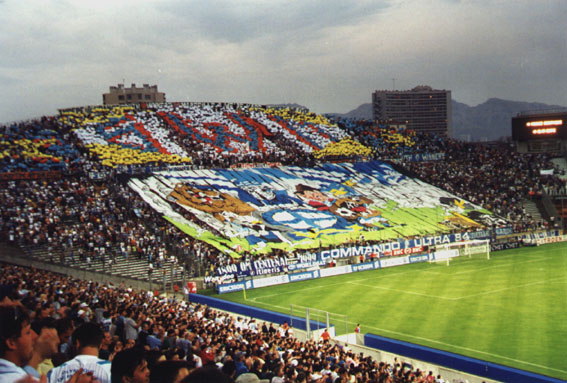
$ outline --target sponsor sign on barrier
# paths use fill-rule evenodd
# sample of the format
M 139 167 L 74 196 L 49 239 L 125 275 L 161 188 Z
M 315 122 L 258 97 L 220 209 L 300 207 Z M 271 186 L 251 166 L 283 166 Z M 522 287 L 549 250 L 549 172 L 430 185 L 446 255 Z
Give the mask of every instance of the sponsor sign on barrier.
M 470 240 L 483 239 L 490 239 L 491 237 L 491 232 L 488 230 L 479 230 L 481 231 L 477 231 L 468 233 L 469 234 L 469 238 Z
M 554 243 L 563 242 L 567 241 L 567 236 L 565 235 L 559 235 L 561 236 L 548 237 L 537 239 L 537 243 L 538 245 Z
M 511 226 L 508 227 L 496 228 L 495 229 L 495 233 L 497 237 L 500 236 L 510 235 L 514 233 L 513 227 Z
M 347 266 L 330 267 L 332 268 L 323 269 L 319 270 L 320 276 L 322 277 L 338 275 L 344 274 L 353 272 L 352 271 L 352 267 L 349 265 L 345 265 Z
M 255 279 L 253 284 L 255 289 L 256 288 L 263 287 L 280 284 L 284 284 L 289 282 L 289 276 L 287 275 L 280 275 L 278 276 L 269 277 L 265 278 L 261 278 Z
M 427 262 L 430 258 L 429 254 L 422 254 L 418 255 L 410 255 L 409 258 L 409 262 L 412 263 Z
M 415 254 L 424 252 L 424 247 L 422 246 L 418 246 L 416 247 L 409 247 L 401 249 L 398 249 L 390 251 L 384 253 L 385 256 L 398 256 L 402 255 Z
M 352 271 L 355 272 L 370 270 L 372 270 L 376 267 L 374 262 L 369 262 L 371 263 L 364 263 L 360 264 L 352 265 Z
M 218 292 L 219 294 L 231 292 L 235 291 L 239 291 L 243 290 L 245 286 L 244 282 L 239 282 L 235 283 L 222 285 L 218 285 Z
M 433 254 L 432 255 L 432 260 L 447 260 L 448 258 L 452 258 L 457 257 L 460 255 L 459 250 L 455 249 L 450 249 L 452 250 L 444 250 L 438 251 Z
M 520 242 L 514 240 L 509 242 L 491 244 L 491 251 L 499 251 L 503 250 L 519 248 L 520 246 Z
M 315 268 L 326 265 L 326 261 L 318 261 L 314 260 L 316 261 L 307 262 L 303 262 L 299 263 L 291 264 L 288 265 L 288 270 L 291 271 L 306 269 Z
M 409 257 L 401 257 L 397 258 L 381 259 L 379 260 L 380 268 L 384 268 L 403 265 L 404 264 L 409 264 L 410 262 Z
M 293 274 L 289 275 L 289 281 L 292 282 L 300 281 L 305 280 L 317 278 L 319 277 L 319 275 L 318 271 L 314 271 L 312 272 L 308 272 Z

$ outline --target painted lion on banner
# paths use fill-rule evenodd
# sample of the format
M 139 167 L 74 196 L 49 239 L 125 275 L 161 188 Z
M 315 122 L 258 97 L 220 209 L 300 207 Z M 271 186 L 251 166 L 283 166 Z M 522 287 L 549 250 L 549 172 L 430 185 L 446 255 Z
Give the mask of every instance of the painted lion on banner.
M 211 214 L 217 219 L 223 222 L 229 219 L 226 213 L 232 213 L 239 216 L 249 215 L 256 210 L 255 208 L 237 198 L 225 193 L 214 190 L 201 189 L 187 185 L 182 183 L 178 183 L 168 197 L 174 199 L 180 204 Z

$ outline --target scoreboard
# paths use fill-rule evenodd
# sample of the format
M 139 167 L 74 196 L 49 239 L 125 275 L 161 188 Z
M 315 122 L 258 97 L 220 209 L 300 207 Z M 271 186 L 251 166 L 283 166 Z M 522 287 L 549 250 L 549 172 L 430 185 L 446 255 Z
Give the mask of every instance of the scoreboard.
M 563 113 L 552 113 L 545 114 L 545 113 L 525 115 L 521 115 L 512 118 L 512 138 L 516 141 L 527 141 L 543 139 L 567 139 L 567 111 Z

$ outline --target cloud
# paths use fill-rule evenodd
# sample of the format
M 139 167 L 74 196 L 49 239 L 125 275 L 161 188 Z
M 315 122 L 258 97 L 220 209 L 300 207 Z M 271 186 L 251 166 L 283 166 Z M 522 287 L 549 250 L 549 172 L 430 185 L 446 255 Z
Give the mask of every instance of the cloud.
M 346 112 L 371 99 L 372 90 L 390 88 L 395 77 L 397 89 L 409 89 L 421 83 L 453 91 L 454 98 L 471 105 L 493 97 L 567 105 L 566 45 L 563 31 L 567 29 L 567 3 L 563 0 L 551 0 L 534 5 L 533 1 L 465 1 L 437 0 L 426 2 L 416 0 L 362 1 L 314 0 L 310 1 L 152 0 L 96 1 L 74 0 L 5 0 L 0 6 L 0 87 L 14 99 L 0 101 L 0 121 L 18 120 L 24 115 L 53 113 L 60 107 L 100 103 L 102 93 L 118 82 L 157 84 L 170 101 L 225 101 L 265 103 L 298 102 L 317 112 Z

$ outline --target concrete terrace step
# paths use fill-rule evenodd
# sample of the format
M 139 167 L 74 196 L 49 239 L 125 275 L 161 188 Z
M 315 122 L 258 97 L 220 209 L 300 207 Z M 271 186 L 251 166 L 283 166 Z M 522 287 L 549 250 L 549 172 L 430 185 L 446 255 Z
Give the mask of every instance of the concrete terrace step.
M 75 256 L 74 261 L 68 256 L 61 262 L 61 251 L 57 250 L 52 250 L 51 255 L 47 247 L 39 247 L 41 248 L 28 249 L 32 257 L 45 262 L 53 263 L 63 263 L 67 266 L 86 271 L 110 274 L 120 276 L 126 276 L 130 278 L 148 281 L 148 261 L 144 259 L 139 259 L 135 257 L 124 258 L 121 256 L 116 256 L 115 261 L 109 269 L 108 260 L 104 265 L 100 259 L 92 259 L 90 263 Z M 183 269 L 178 265 L 172 268 L 168 262 L 162 269 L 154 268 L 152 275 L 152 281 L 156 283 L 163 283 L 163 270 L 166 269 L 165 278 L 167 284 L 171 284 L 172 280 L 177 283 L 181 283 L 183 278 Z
M 522 202 L 522 206 L 523 206 L 527 214 L 528 214 L 535 220 L 542 220 L 542 216 L 540 211 L 535 202 L 534 202 L 530 200 L 523 200 Z

